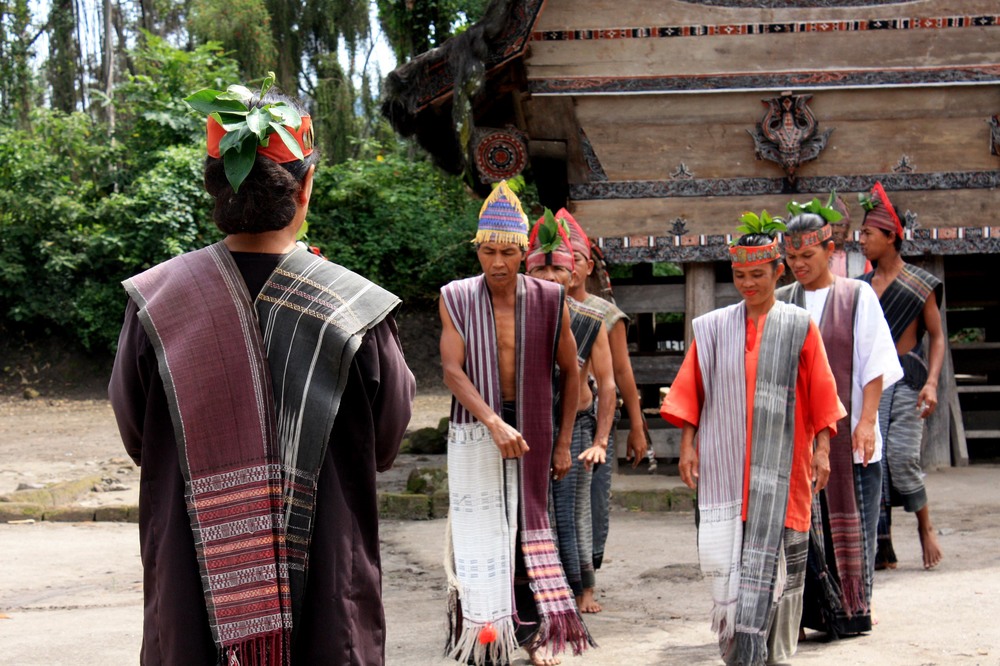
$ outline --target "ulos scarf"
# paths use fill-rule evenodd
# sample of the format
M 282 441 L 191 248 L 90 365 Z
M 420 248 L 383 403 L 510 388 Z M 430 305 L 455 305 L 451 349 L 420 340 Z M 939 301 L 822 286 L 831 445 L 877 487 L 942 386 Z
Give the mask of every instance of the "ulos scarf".
M 694 319 L 693 326 L 705 396 L 699 424 L 699 476 L 698 499 L 700 517 L 698 543 L 702 572 L 710 580 L 713 600 L 711 619 L 724 655 L 735 651 L 741 664 L 763 664 L 766 659 L 766 637 L 768 618 L 779 575 L 778 566 L 785 520 L 794 437 L 795 391 L 799 358 L 809 326 L 809 314 L 803 310 L 777 301 L 766 316 L 759 353 L 752 426 L 749 502 L 745 527 L 742 520 L 743 482 L 747 441 L 745 358 L 746 322 L 745 304 L 741 302 Z
M 123 283 L 138 307 L 140 319 L 156 351 L 179 450 L 187 503 L 213 638 L 228 664 L 289 665 L 291 633 L 303 597 L 317 478 L 347 379 L 347 371 L 366 331 L 383 319 L 400 303 L 396 297 L 355 274 L 298 248 L 285 255 L 254 303 L 227 248 L 221 243 L 171 259 Z
M 835 564 L 834 572 L 840 587 L 840 604 L 847 617 L 868 611 L 863 579 L 864 559 L 864 539 L 858 507 L 859 499 L 855 486 L 851 423 L 851 399 L 853 376 L 854 342 L 854 327 L 861 281 L 836 277 L 827 297 L 819 327 L 826 349 L 840 351 L 829 356 L 829 361 L 836 383 L 838 395 L 848 414 L 838 422 L 836 435 L 831 438 L 829 455 L 831 471 L 828 484 L 821 494 L 826 503 Z M 797 282 L 778 291 L 775 297 L 805 309 L 805 295 L 801 284 Z M 814 499 L 813 524 L 821 536 L 823 528 L 822 512 L 818 510 L 821 499 L 818 495 Z
M 941 280 L 927 271 L 906 262 L 894 281 L 886 287 L 879 299 L 894 342 L 898 341 L 914 320 L 918 322 L 915 348 L 898 358 L 904 372 L 904 382 L 917 391 L 921 390 L 927 379 L 928 371 L 923 355 L 922 340 L 925 328 L 921 313 L 926 302 L 932 293 L 935 293 L 937 306 L 941 308 L 943 299 L 943 284 Z M 872 271 L 858 278 L 871 284 L 876 271 Z
M 578 365 L 582 368 L 589 359 L 594 344 L 604 323 L 604 317 L 602 312 L 582 302 L 567 297 L 567 303 L 571 316 L 571 330 L 577 345 L 577 355 Z
M 549 646 L 556 654 L 569 645 L 576 654 L 592 644 L 563 573 L 550 529 L 547 507 L 553 436 L 553 379 L 564 296 L 561 286 L 520 275 L 516 289 L 515 323 L 517 427 L 531 450 L 520 459 L 503 461 L 487 428 L 453 398 L 448 443 L 449 490 L 450 502 L 448 552 L 444 561 L 449 580 L 450 633 L 446 653 L 460 661 L 508 663 L 518 647 L 514 632 L 517 621 L 513 596 L 515 545 L 519 530 L 524 560 L 540 619 L 533 647 Z M 450 283 L 441 289 L 443 301 L 466 346 L 465 372 L 486 403 L 498 414 L 503 413 L 493 304 L 483 275 Z M 490 623 L 498 634 L 494 642 L 480 643 L 480 630 Z

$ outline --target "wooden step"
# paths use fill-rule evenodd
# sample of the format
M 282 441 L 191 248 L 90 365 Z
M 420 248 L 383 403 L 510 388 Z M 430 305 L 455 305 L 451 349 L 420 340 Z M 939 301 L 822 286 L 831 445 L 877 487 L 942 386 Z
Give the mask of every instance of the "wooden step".
M 965 435 L 967 439 L 1000 439 L 1000 430 L 965 430 Z
M 956 392 L 959 393 L 977 394 L 984 393 L 1000 393 L 1000 385 L 986 385 L 962 385 L 956 386 Z

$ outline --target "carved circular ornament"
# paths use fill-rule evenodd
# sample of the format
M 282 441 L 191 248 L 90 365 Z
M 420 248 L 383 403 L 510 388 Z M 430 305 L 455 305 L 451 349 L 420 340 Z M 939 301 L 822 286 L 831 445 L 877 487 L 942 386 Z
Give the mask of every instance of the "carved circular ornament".
M 477 138 L 474 151 L 476 164 L 481 180 L 486 183 L 496 182 L 514 177 L 521 173 L 527 164 L 526 136 L 511 126 L 505 129 L 483 129 L 477 132 Z

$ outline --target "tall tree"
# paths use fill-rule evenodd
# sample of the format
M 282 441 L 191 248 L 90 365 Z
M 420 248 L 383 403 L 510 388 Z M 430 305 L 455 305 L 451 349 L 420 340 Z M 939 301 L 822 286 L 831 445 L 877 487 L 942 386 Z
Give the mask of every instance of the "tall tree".
M 477 21 L 484 13 L 490 0 L 376 0 L 380 22 L 399 62 L 403 62 L 440 44 L 455 34 L 456 30 Z
M 229 49 L 240 64 L 241 74 L 246 79 L 261 78 L 268 71 L 274 69 L 278 59 L 278 54 L 270 27 L 271 18 L 264 0 L 193 0 L 191 5 L 190 30 L 202 42 L 215 40 L 221 42 Z M 290 90 L 295 91 L 295 86 L 289 86 Z
M 50 87 L 52 107 L 70 113 L 76 110 L 81 92 L 78 88 L 80 53 L 79 43 L 77 37 L 77 26 L 76 3 L 72 0 L 52 0 L 48 19 L 49 31 L 49 57 L 46 64 L 47 76 Z
M 14 118 L 18 127 L 26 130 L 30 128 L 30 115 L 34 82 L 31 66 L 33 39 L 30 34 L 31 30 L 31 13 L 28 0 L 8 0 L 0 4 L 0 119 Z

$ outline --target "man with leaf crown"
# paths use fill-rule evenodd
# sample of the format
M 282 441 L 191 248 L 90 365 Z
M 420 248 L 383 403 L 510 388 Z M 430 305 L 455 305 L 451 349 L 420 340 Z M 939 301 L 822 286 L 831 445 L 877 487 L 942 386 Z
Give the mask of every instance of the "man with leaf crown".
M 549 479 L 563 479 L 571 468 L 570 446 L 577 403 L 567 399 L 553 416 L 555 376 L 557 365 L 559 394 L 574 397 L 580 393 L 576 350 L 563 286 L 518 273 L 528 245 L 528 223 L 517 197 L 505 181 L 498 184 L 482 206 L 474 243 L 483 274 L 442 286 L 440 308 L 442 331 L 440 346 L 445 383 L 453 394 L 448 439 L 449 496 L 450 502 L 446 563 L 449 586 L 449 633 L 446 653 L 460 662 L 476 664 L 510 664 L 521 644 L 535 666 L 556 665 L 555 654 L 569 645 L 577 654 L 592 644 L 566 580 L 551 533 L 548 514 Z M 553 437 L 553 419 L 559 423 L 559 436 Z
M 594 596 L 596 578 L 593 554 L 593 523 L 591 505 L 591 485 L 594 466 L 605 464 L 616 400 L 615 384 L 610 345 L 602 312 L 568 296 L 571 329 L 576 342 L 580 379 L 580 390 L 577 396 L 561 395 L 559 400 L 574 402 L 576 412 L 571 445 L 572 468 L 565 478 L 553 482 L 552 503 L 561 562 L 581 613 L 599 612 Z M 531 233 L 526 264 L 528 275 L 560 284 L 568 291 L 577 285 L 572 232 L 564 210 L 555 215 L 546 208 L 544 215 L 536 224 Z M 594 376 L 594 388 L 588 381 Z
M 225 236 L 221 242 L 171 259 L 123 282 L 129 298 L 108 393 L 125 447 L 141 470 L 139 525 L 145 611 L 140 663 L 150 666 L 289 666 L 293 664 L 384 664 L 385 626 L 381 590 L 376 473 L 391 467 L 409 419 L 415 383 L 403 356 L 393 316 L 401 300 L 361 276 L 311 253 L 297 242 L 307 215 L 316 160 L 310 119 L 295 101 L 271 87 L 271 74 L 257 94 L 242 86 L 199 91 L 185 101 L 208 118 L 204 185 L 214 200 L 213 219 Z
M 661 407 L 661 416 L 682 430 L 679 470 L 683 482 L 697 490 L 699 555 L 702 571 L 711 584 L 711 619 L 725 663 L 752 666 L 783 661 L 796 651 L 800 620 L 812 495 L 826 485 L 829 475 L 829 440 L 845 410 L 837 398 L 836 386 L 819 333 L 805 310 L 775 300 L 775 287 L 784 270 L 775 236 L 785 225 L 765 212 L 743 214 L 738 232 L 744 234 L 729 248 L 735 286 L 743 298 L 739 303 L 713 311 L 693 320 L 694 340 Z
M 904 237 L 903 224 L 881 183 L 877 181 L 868 195 L 860 195 L 859 199 L 866 212 L 861 231 L 860 243 L 867 257 L 877 267 L 859 278 L 870 284 L 879 298 L 904 373 L 902 379 L 883 393 L 879 409 L 879 423 L 886 443 L 882 466 L 883 473 L 882 508 L 878 526 L 878 548 L 875 567 L 882 569 L 896 569 L 897 561 L 891 538 L 891 506 L 902 506 L 906 512 L 915 512 L 924 568 L 934 568 L 942 558 L 941 548 L 929 514 L 929 507 L 923 472 L 920 464 L 923 421 L 935 411 L 938 403 L 937 386 L 944 358 L 946 343 L 940 312 L 943 295 L 943 282 L 931 273 L 904 261 L 900 253 Z M 925 332 L 928 337 L 928 352 L 925 358 L 922 344 Z
M 902 377 L 887 324 L 874 291 L 863 281 L 836 276 L 830 258 L 835 249 L 833 225 L 842 219 L 834 192 L 824 206 L 816 197 L 807 204 L 788 203 L 790 216 L 784 235 L 785 259 L 797 282 L 777 290 L 776 299 L 805 308 L 819 328 L 837 384 L 839 398 L 850 414 L 839 423 L 830 443 L 831 482 L 814 500 L 802 626 L 823 631 L 831 639 L 872 630 L 871 605 L 876 533 L 882 486 L 881 464 L 883 445 L 878 423 L 878 406 L 883 391 Z

